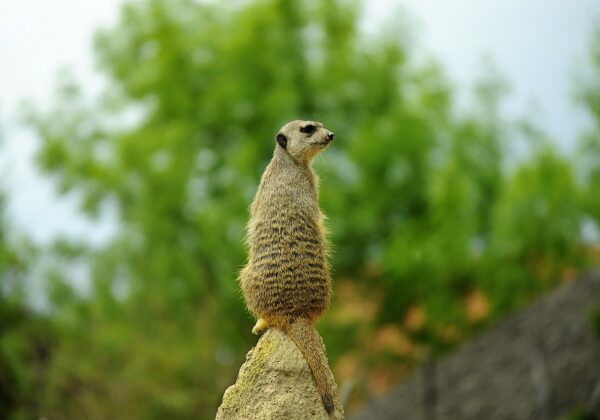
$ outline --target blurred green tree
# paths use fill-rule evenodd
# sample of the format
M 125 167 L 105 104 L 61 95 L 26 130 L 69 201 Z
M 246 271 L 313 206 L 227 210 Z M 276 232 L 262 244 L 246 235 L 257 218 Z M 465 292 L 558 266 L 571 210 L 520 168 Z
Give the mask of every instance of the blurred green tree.
M 585 186 L 582 192 L 582 200 L 586 211 L 596 222 L 596 232 L 598 232 L 598 224 L 600 220 L 600 195 L 596 192 L 600 191 L 600 28 L 597 28 L 590 44 L 589 51 L 589 67 L 588 71 L 580 75 L 576 91 L 579 102 L 588 113 L 590 125 L 580 138 L 577 158 L 578 160 L 577 173 Z
M 26 240 L 19 239 L 8 230 L 9 223 L 5 215 L 5 195 L 0 192 L 0 418 L 27 418 L 30 414 L 39 412 L 40 401 L 37 397 L 44 387 L 44 379 L 54 341 L 54 335 L 49 321 L 41 314 L 37 313 L 27 304 L 29 292 L 26 286 L 26 279 L 31 268 L 27 262 L 35 257 L 35 251 Z
M 52 263 L 46 272 L 55 344 L 37 404 L 46 416 L 62 418 L 212 418 L 225 387 L 232 382 L 243 356 L 253 341 L 249 333 L 252 322 L 244 309 L 234 276 L 245 260 L 242 241 L 249 204 L 274 145 L 275 130 L 289 119 L 318 119 L 336 132 L 337 143 L 316 163 L 322 179 L 322 203 L 329 217 L 335 246 L 334 268 L 340 292 L 321 328 L 339 378 L 355 375 L 369 392 L 377 392 L 380 375 L 371 377 L 370 371 L 391 372 L 390 384 L 429 349 L 437 353 L 467 336 L 470 332 L 562 279 L 564 269 L 586 267 L 592 257 L 583 251 L 578 228 L 588 214 L 580 208 L 579 185 L 571 160 L 556 153 L 550 145 L 531 149 L 527 162 L 515 161 L 510 154 L 518 124 L 504 119 L 499 105 L 506 86 L 495 76 L 482 78 L 465 113 L 456 110 L 452 86 L 437 63 L 415 64 L 401 28 L 368 37 L 359 30 L 360 10 L 354 2 L 277 0 L 236 3 L 152 0 L 124 5 L 118 26 L 98 33 L 95 44 L 99 67 L 107 78 L 106 92 L 94 102 L 86 98 L 77 83 L 65 78 L 59 87 L 56 106 L 45 112 L 30 110 L 29 122 L 43 139 L 37 163 L 54 178 L 61 191 L 78 195 L 82 210 L 93 218 L 109 206 L 118 214 L 119 234 L 101 248 L 62 240 L 52 249 Z M 78 292 L 72 285 L 86 275 L 90 280 L 90 292 Z M 343 370 L 355 359 L 361 369 Z

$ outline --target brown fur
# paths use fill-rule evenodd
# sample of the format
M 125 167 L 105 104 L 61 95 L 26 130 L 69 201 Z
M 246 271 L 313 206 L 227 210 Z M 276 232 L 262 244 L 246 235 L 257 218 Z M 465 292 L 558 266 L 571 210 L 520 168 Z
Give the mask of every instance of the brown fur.
M 289 335 L 302 352 L 311 370 L 317 388 L 327 412 L 332 413 L 334 408 L 330 384 L 326 375 L 327 361 L 318 334 L 311 325 L 328 307 L 331 294 L 331 281 L 328 262 L 328 249 L 323 223 L 324 217 L 318 206 L 318 180 L 310 166 L 311 160 L 333 139 L 333 134 L 319 123 L 310 121 L 292 121 L 280 129 L 273 157 L 262 176 L 260 184 L 251 208 L 251 215 L 247 228 L 248 262 L 240 274 L 240 283 L 248 308 L 258 320 L 253 332 L 257 333 L 271 326 L 278 327 Z M 309 124 L 316 128 L 312 134 L 303 131 Z

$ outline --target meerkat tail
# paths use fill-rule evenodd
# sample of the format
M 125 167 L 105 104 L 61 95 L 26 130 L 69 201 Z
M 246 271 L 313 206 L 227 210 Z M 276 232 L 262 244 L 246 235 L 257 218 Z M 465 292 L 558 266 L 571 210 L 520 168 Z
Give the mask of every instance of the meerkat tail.
M 298 319 L 289 326 L 286 332 L 300 350 L 308 364 L 310 369 L 318 391 L 321 397 L 324 407 L 328 414 L 332 414 L 334 409 L 331 385 L 328 379 L 326 372 L 328 364 L 322 341 L 313 326 L 306 320 L 302 319 Z

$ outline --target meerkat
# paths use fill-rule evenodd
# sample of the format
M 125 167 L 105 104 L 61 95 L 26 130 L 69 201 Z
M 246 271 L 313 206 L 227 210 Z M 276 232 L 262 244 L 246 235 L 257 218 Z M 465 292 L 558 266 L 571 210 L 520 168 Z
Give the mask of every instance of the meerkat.
M 334 409 L 331 386 L 326 373 L 328 362 L 313 324 L 329 305 L 331 293 L 331 282 L 328 260 L 329 250 L 324 227 L 324 216 L 318 205 L 318 179 L 311 167 L 312 159 L 330 144 L 335 135 L 318 122 L 295 120 L 286 124 L 278 132 L 273 156 L 261 178 L 260 184 L 251 206 L 246 239 L 249 254 L 247 263 L 240 273 L 240 284 L 248 308 L 258 321 L 251 332 L 259 334 L 271 326 L 279 328 L 289 336 L 300 350 L 307 362 L 326 411 L 330 415 Z

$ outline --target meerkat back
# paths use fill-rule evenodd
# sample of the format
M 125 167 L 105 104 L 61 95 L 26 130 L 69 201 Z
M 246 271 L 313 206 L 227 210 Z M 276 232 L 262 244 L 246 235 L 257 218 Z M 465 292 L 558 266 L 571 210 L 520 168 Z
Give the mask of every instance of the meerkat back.
M 256 317 L 272 323 L 287 323 L 299 317 L 314 320 L 328 307 L 331 291 L 331 283 L 327 258 L 328 250 L 322 222 L 323 217 L 317 202 L 317 181 L 310 166 L 312 159 L 332 141 L 334 135 L 317 122 L 294 121 L 285 125 L 279 132 L 273 157 L 262 177 L 258 191 L 251 207 L 251 217 L 248 224 L 247 241 L 249 252 L 248 264 L 241 272 L 241 285 L 249 308 Z

